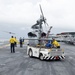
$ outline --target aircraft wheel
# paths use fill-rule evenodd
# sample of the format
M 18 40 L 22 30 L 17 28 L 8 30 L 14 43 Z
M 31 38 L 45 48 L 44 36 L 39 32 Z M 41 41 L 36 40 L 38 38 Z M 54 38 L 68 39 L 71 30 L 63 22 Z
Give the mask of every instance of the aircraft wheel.
M 33 54 L 32 50 L 29 50 L 29 57 L 32 57 L 33 55 Z
M 44 59 L 43 54 L 40 54 L 39 58 L 41 58 L 39 59 L 43 61 Z

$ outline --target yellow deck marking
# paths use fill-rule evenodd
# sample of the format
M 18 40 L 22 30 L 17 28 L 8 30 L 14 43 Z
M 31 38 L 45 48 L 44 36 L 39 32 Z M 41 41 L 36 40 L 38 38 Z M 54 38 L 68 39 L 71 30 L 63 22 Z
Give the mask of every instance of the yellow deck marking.
M 0 46 L 0 48 L 4 48 L 9 46 L 11 44 L 7 44 L 7 45 Z

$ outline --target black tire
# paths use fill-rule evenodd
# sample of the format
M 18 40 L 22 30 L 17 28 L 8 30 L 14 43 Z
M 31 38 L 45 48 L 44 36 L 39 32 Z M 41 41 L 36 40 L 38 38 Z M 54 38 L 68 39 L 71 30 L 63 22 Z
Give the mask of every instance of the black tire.
M 32 57 L 33 55 L 33 53 L 31 49 L 30 48 L 28 55 L 30 56 L 28 57 Z
M 39 59 L 43 61 L 44 59 L 43 54 L 40 54 Z

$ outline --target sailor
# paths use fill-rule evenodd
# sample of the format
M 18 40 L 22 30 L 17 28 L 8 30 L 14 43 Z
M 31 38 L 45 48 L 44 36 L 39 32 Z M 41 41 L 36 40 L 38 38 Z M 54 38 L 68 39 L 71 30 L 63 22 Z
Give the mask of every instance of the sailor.
M 53 46 L 53 47 L 60 48 L 60 44 L 53 38 L 52 42 Z
M 23 45 L 23 41 L 21 37 L 20 37 L 19 41 L 20 43 L 20 47 L 24 46 Z
M 14 40 L 15 38 L 15 47 L 17 47 L 17 44 L 18 42 L 15 36 Z
M 45 47 L 50 48 L 52 48 L 51 40 L 50 40 L 46 43 Z
M 10 43 L 11 53 L 15 53 L 15 42 L 16 42 L 13 36 L 12 35 L 9 41 Z
M 24 36 L 23 38 L 23 44 L 24 42 Z

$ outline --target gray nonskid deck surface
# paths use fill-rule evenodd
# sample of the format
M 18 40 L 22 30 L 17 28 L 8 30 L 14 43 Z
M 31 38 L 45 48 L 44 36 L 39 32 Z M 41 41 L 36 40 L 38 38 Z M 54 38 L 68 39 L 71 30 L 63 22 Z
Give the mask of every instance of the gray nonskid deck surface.
M 29 58 L 27 54 L 26 53 L 26 46 L 25 46 L 22 48 L 21 49 L 18 44 L 18 47 L 16 49 L 16 53 L 10 53 L 10 47 L 5 48 L 1 49 L 0 50 L 0 75 L 75 75 L 75 46 L 64 44 L 66 43 L 60 43 L 62 48 L 64 48 L 66 56 L 66 59 L 61 61 L 40 61 L 39 59 L 35 58 Z

